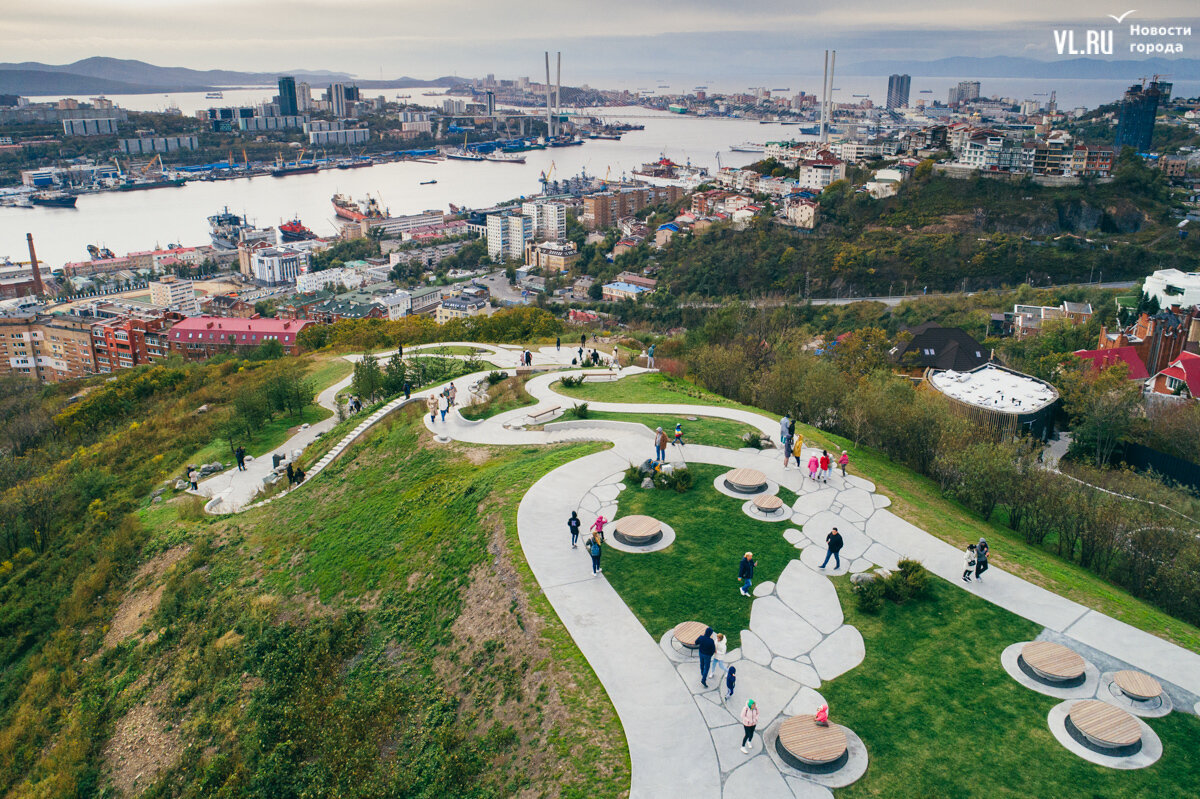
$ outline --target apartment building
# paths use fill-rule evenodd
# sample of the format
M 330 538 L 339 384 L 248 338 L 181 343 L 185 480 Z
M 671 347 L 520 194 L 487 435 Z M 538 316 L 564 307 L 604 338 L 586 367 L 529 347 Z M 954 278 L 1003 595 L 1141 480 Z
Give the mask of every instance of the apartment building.
M 533 219 L 522 214 L 509 213 L 491 214 L 487 216 L 487 244 L 489 257 L 494 261 L 501 262 L 508 260 L 520 260 L 524 258 L 525 244 L 533 239 Z
M 186 316 L 195 316 L 200 315 L 200 310 L 192 282 L 187 280 L 182 280 L 173 276 L 165 276 L 159 280 L 149 282 L 150 300 L 153 305 L 161 306 Z
M 277 340 L 287 354 L 295 354 L 297 347 L 297 336 L 304 327 L 313 323 L 307 320 L 259 319 L 248 319 L 199 316 L 185 319 L 174 325 L 169 334 L 170 350 L 190 360 L 201 360 L 223 352 L 253 349 L 270 340 Z
M 574 242 L 565 241 L 561 242 L 544 242 L 537 244 L 528 241 L 525 249 L 524 262 L 526 267 L 542 269 L 544 274 L 552 275 L 568 272 L 579 259 L 579 252 Z
M 92 341 L 90 319 L 77 315 L 64 314 L 60 315 L 35 315 L 0 318 L 0 372 L 25 375 L 44 383 L 59 382 L 95 374 L 97 370 Z
M 686 190 L 679 186 L 644 186 L 619 189 L 591 194 L 583 198 L 583 211 L 581 222 L 590 229 L 607 229 L 615 226 L 620 219 L 630 216 L 649 205 L 666 202 L 675 202 L 685 195 Z
M 259 249 L 254 249 L 249 252 L 250 276 L 257 284 L 264 286 L 273 286 L 294 283 L 299 275 L 309 269 L 310 253 L 306 251 L 284 247 L 266 247 Z
M 169 332 L 175 319 L 155 316 L 131 314 L 104 319 L 96 319 L 91 326 L 92 341 L 97 373 L 107 373 L 164 359 L 169 355 Z
M 530 218 L 532 223 L 533 237 L 539 240 L 555 242 L 565 240 L 567 233 L 566 216 L 566 204 L 536 200 L 524 202 L 521 211 L 522 215 Z

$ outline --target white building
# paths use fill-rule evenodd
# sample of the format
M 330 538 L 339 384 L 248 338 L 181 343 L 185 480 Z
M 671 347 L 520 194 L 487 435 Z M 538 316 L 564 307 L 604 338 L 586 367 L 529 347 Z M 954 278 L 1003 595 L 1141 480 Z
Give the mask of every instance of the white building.
M 525 244 L 533 238 L 533 220 L 528 216 L 509 213 L 498 213 L 487 216 L 487 243 L 489 256 L 493 261 L 500 262 L 507 260 L 522 260 L 524 256 Z
M 311 86 L 308 82 L 301 82 L 296 85 L 297 103 L 297 110 L 303 113 L 313 109 Z
M 310 253 L 285 247 L 273 247 L 254 251 L 250 256 L 251 278 L 260 285 L 271 286 L 293 283 L 299 275 L 308 270 L 310 259 Z
M 420 228 L 444 224 L 445 213 L 439 210 L 429 210 L 422 213 L 398 216 L 390 216 L 382 218 L 366 218 L 360 223 L 362 235 L 368 235 L 370 230 L 379 229 L 387 236 L 393 236 Z
M 549 241 L 562 241 L 566 239 L 566 206 L 561 203 L 538 201 L 530 201 L 522 203 L 522 215 L 532 219 L 533 237 L 540 240 Z
M 335 287 L 344 286 L 348 289 L 355 289 L 367 282 L 363 273 L 353 269 L 341 268 L 333 268 L 321 271 L 300 273 L 296 277 L 296 285 L 298 293 L 308 293 L 320 290 L 326 287 Z
M 815 201 L 804 198 L 788 199 L 785 205 L 785 212 L 787 220 L 792 224 L 804 229 L 811 229 L 815 227 L 818 205 Z
M 352 129 L 321 131 L 309 131 L 309 144 L 313 146 L 338 145 L 350 145 L 366 143 L 370 138 L 370 132 L 368 128 L 356 128 Z
M 258 116 L 246 118 L 242 117 L 237 120 L 238 130 L 243 132 L 250 131 L 250 132 L 280 130 L 296 128 L 302 128 L 308 120 L 307 116 Z
M 846 174 L 846 166 L 845 162 L 837 158 L 827 151 L 822 151 L 813 159 L 804 161 L 800 166 L 798 184 L 802 187 L 823 189 L 832 183 L 845 178 Z
M 173 152 L 179 150 L 196 150 L 198 146 L 198 138 L 194 135 L 189 136 L 155 137 L 144 137 L 119 140 L 119 148 L 123 153 L 131 155 Z
M 1152 275 L 1146 277 L 1143 286 L 1143 291 L 1147 296 L 1157 298 L 1161 309 L 1173 305 L 1179 305 L 1186 309 L 1200 304 L 1200 272 L 1185 273 L 1177 269 L 1172 268 L 1155 271 Z
M 179 279 L 173 276 L 166 276 L 157 281 L 153 281 L 149 283 L 151 303 L 188 316 L 199 316 L 201 312 L 191 281 Z
M 401 290 L 390 295 L 386 295 L 378 298 L 377 302 L 384 307 L 387 313 L 387 318 L 391 321 L 395 321 L 404 317 L 411 313 L 412 303 L 412 294 L 407 291 Z

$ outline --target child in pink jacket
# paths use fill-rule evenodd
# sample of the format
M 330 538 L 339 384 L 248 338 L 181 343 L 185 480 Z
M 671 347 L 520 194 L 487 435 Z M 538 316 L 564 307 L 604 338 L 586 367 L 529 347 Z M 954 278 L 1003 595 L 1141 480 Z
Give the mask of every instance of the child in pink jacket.
M 815 454 L 809 458 L 808 469 L 810 475 L 810 479 L 817 480 L 817 473 L 819 469 L 819 459 Z

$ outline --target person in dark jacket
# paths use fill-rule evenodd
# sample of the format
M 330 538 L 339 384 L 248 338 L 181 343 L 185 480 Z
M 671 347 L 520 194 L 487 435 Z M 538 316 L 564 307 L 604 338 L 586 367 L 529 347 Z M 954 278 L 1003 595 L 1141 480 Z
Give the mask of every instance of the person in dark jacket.
M 594 536 L 587 544 L 587 549 L 591 557 L 594 576 L 603 570 L 600 565 L 602 549 L 600 541 Z
M 743 596 L 750 596 L 749 592 L 752 586 L 752 581 L 754 570 L 756 563 L 753 559 L 752 552 L 746 552 L 743 558 L 739 563 L 738 578 L 741 583 L 740 591 Z
M 404 396 L 406 400 L 410 399 L 411 395 L 411 384 L 409 381 L 405 381 L 404 386 Z
M 835 569 L 840 569 L 840 551 L 843 547 L 844 541 L 837 528 L 835 526 L 826 537 L 828 549 L 827 554 L 820 568 L 825 568 L 831 556 L 835 561 Z
M 289 481 L 289 485 L 293 485 L 296 481 L 296 477 L 293 464 L 289 462 L 286 469 L 287 476 Z
M 716 650 L 716 645 L 713 635 L 713 628 L 707 627 L 703 635 L 696 639 L 696 648 L 699 655 L 701 680 L 702 686 L 707 687 L 707 677 L 711 663 L 712 657 Z
M 725 683 L 727 692 L 722 695 L 722 700 L 724 701 L 732 697 L 735 689 L 736 679 L 736 666 L 730 666 L 726 673 Z
M 245 462 L 246 451 L 243 446 L 239 446 L 235 451 L 235 455 L 239 471 L 246 471 Z
M 577 515 L 577 512 L 573 511 L 572 510 L 570 519 L 568 521 L 568 525 L 571 537 L 571 544 L 572 548 L 577 548 L 577 543 L 581 522 Z
M 988 568 L 988 556 L 989 548 L 988 544 L 984 538 L 980 538 L 976 547 L 975 580 L 981 580 L 982 575 Z

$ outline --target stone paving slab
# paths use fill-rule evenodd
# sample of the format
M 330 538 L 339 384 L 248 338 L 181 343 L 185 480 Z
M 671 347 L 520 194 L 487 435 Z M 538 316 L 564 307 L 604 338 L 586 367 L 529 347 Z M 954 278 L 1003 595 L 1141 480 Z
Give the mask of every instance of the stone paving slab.
M 898 570 L 899 555 L 883 545 L 878 543 L 873 543 L 866 551 L 864 557 L 876 564 L 890 570 Z
M 750 628 L 774 654 L 793 658 L 809 651 L 821 641 L 821 634 L 810 624 L 775 596 L 756 599 L 751 610 Z
M 824 546 L 813 545 L 802 549 L 800 559 L 803 564 L 819 574 L 830 576 L 837 576 L 849 573 L 851 560 L 843 555 L 841 559 L 841 568 L 835 568 L 835 561 L 831 558 L 825 568 L 820 567 L 826 556 L 827 550 Z
M 754 585 L 751 592 L 754 597 L 763 597 L 768 596 L 775 592 L 776 583 L 772 581 L 766 581 L 755 585 Z
M 865 645 L 860 632 L 853 626 L 845 625 L 834 632 L 812 650 L 810 656 L 819 676 L 824 680 L 832 680 L 862 663 L 865 657 Z
M 789 776 L 784 777 L 793 795 L 793 799 L 833 799 L 834 795 L 830 789 L 822 785 L 798 777 Z
M 798 529 L 792 528 L 784 531 L 784 538 L 788 543 L 795 544 L 806 541 L 808 540 L 806 535 Z
M 734 695 L 728 703 L 732 712 L 739 713 L 749 699 L 755 700 L 760 711 L 759 730 L 764 729 L 781 713 L 802 686 L 793 680 L 766 667 L 747 661 L 737 665 L 737 682 Z
M 737 724 L 737 719 L 725 708 L 717 705 L 705 698 L 697 696 L 696 702 L 699 709 L 710 729 Z
M 744 730 L 740 722 L 735 724 L 716 728 L 711 730 L 711 739 L 715 749 L 719 765 L 720 771 L 724 773 L 731 772 L 744 766 L 756 759 L 766 759 L 755 756 L 763 754 L 762 743 L 756 734 L 749 754 L 743 753 L 740 748 Z M 727 791 L 723 796 L 730 796 Z
M 861 531 L 861 525 L 852 522 L 830 511 L 815 514 L 804 527 L 805 534 L 819 546 L 826 547 L 825 540 L 832 528 L 837 527 L 843 538 L 843 547 L 841 554 L 842 559 L 860 557 L 873 541 Z
M 806 714 L 814 714 L 819 707 L 827 703 L 824 697 L 815 689 L 805 686 L 800 689 L 784 709 L 783 715 L 787 717 Z
M 723 799 L 767 799 L 771 797 L 791 797 L 792 793 L 780 772 L 768 757 L 752 757 L 749 762 L 737 769 L 728 777 L 722 795 Z M 760 752 L 762 746 L 761 735 L 755 735 L 753 752 Z M 735 748 L 734 753 L 745 758 L 739 750 Z
M 854 487 L 839 491 L 837 499 L 843 506 L 856 512 L 859 516 L 868 517 L 874 513 L 875 509 L 871 493 L 861 488 Z
M 772 658 L 771 651 L 759 636 L 749 630 L 742 630 L 741 635 L 741 649 L 743 658 L 762 665 L 768 665 Z
M 829 510 L 837 495 L 837 491 L 829 487 L 822 487 L 821 489 L 801 495 L 793 504 L 793 509 L 796 513 L 811 516 L 821 512 Z
M 799 614 L 818 631 L 825 634 L 831 633 L 843 624 L 844 616 L 836 590 L 830 581 L 798 561 L 792 560 L 785 567 L 776 584 L 776 594 L 783 603 Z
M 805 686 L 812 688 L 819 688 L 822 681 L 814 668 L 810 665 L 801 663 L 791 659 L 777 657 L 772 660 L 771 669 Z

